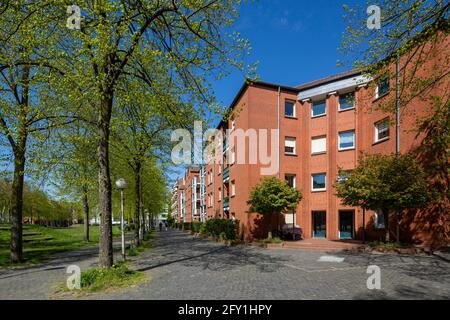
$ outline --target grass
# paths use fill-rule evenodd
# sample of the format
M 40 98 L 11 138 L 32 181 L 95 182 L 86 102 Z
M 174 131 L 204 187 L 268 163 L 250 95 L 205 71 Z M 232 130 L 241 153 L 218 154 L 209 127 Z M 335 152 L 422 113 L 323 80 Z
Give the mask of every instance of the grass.
M 388 242 L 374 241 L 369 243 L 368 242 L 368 246 L 372 248 L 379 249 L 393 249 L 408 248 L 411 246 L 397 242 Z
M 265 244 L 278 244 L 283 243 L 283 242 L 280 238 L 276 237 L 271 238 L 273 239 L 266 239 L 262 241 Z
M 142 272 L 132 270 L 124 263 L 120 263 L 108 269 L 102 268 L 94 268 L 81 273 L 81 291 L 92 293 L 112 289 L 117 289 L 131 286 L 137 284 L 145 278 L 145 274 Z
M 136 247 L 134 246 L 126 250 L 126 256 L 132 257 L 137 256 L 142 253 L 146 251 L 148 249 L 154 238 L 154 234 L 152 230 L 150 233 L 148 233 L 144 236 L 142 244 Z
M 98 243 L 99 235 L 99 226 L 90 226 L 90 242 L 83 241 L 83 225 L 74 225 L 68 228 L 53 228 L 34 225 L 24 225 L 23 229 L 24 239 L 33 239 L 33 241 L 28 242 L 23 242 L 24 264 L 35 264 L 40 263 L 48 259 L 50 255 L 54 253 L 77 249 L 94 245 Z M 0 225 L 0 267 L 5 267 L 10 265 L 10 232 L 7 225 Z M 116 236 L 120 235 L 120 231 L 118 227 L 114 225 L 113 230 L 113 235 Z M 28 234 L 31 236 L 26 236 Z

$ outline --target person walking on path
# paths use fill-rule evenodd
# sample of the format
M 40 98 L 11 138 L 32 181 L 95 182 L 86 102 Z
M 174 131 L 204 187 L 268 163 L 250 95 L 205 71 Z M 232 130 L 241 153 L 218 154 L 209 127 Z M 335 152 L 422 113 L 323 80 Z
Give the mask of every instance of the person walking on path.
M 162 226 L 163 224 L 160 220 L 159 225 L 159 230 L 161 233 L 162 229 Z

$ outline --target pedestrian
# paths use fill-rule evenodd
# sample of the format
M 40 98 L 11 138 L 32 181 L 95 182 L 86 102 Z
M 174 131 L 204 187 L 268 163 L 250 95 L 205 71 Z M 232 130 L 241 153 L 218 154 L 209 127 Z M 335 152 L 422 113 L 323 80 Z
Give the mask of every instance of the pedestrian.
M 165 231 L 168 231 L 168 224 L 169 223 L 165 222 Z
M 162 226 L 163 224 L 160 220 L 159 225 L 159 230 L 161 233 L 162 229 Z

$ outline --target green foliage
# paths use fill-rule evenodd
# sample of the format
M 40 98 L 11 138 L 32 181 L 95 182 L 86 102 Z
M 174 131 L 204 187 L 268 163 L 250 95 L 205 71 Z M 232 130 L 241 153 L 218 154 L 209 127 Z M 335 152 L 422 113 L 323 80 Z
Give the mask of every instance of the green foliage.
M 130 286 L 137 283 L 144 278 L 144 274 L 140 272 L 129 269 L 126 264 L 122 263 L 115 265 L 111 268 L 97 268 L 88 270 L 81 273 L 81 289 L 90 292 L 95 292 L 102 291 L 108 289 L 121 288 Z
M 290 187 L 286 182 L 274 177 L 264 177 L 261 182 L 252 189 L 249 200 L 247 202 L 250 206 L 250 211 L 264 214 L 281 213 L 287 210 L 295 210 L 302 198 L 302 194 L 298 189 Z
M 337 196 L 341 198 L 344 205 L 357 206 L 372 210 L 379 209 L 385 209 L 389 211 L 402 211 L 409 208 L 422 208 L 428 205 L 432 200 L 434 195 L 429 186 L 429 182 L 423 169 L 411 155 L 386 155 L 376 154 L 374 155 L 365 155 L 360 161 L 357 167 L 350 172 L 340 172 L 347 177 L 340 182 L 336 180 L 335 187 L 337 192 Z
M 187 231 L 191 230 L 191 223 L 187 222 L 185 222 L 182 227 L 184 231 L 185 230 Z
M 223 219 L 209 219 L 204 224 L 204 234 L 210 236 L 219 238 L 223 240 L 236 240 L 239 230 L 239 221 L 235 221 Z
M 279 244 L 284 242 L 278 237 L 274 237 L 270 239 L 264 239 L 262 242 L 266 244 Z
M 191 231 L 193 231 L 195 233 L 199 233 L 200 229 L 203 224 L 202 222 L 192 222 L 191 225 Z

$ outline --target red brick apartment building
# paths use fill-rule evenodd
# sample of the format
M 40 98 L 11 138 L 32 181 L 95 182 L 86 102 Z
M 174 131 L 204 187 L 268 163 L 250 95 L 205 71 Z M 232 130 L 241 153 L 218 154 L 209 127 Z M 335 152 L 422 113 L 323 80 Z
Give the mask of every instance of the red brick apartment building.
M 382 81 L 373 86 L 357 69 L 293 87 L 263 82 L 246 83 L 240 89 L 230 107 L 234 111 L 231 120 L 221 122 L 219 130 L 279 129 L 279 135 L 276 139 L 276 151 L 269 146 L 269 153 L 276 154 L 276 175 L 302 191 L 303 197 L 295 213 L 284 214 L 281 223 L 294 223 L 302 228 L 305 238 L 360 239 L 364 221 L 368 237 L 373 239 L 382 238 L 384 225 L 381 213 L 368 211 L 363 218 L 362 208 L 345 207 L 336 196 L 332 183 L 338 178 L 338 169 L 351 170 L 356 166 L 360 152 L 390 154 L 396 151 L 395 115 L 377 110 L 377 105 L 395 96 L 395 80 Z M 178 221 L 204 220 L 213 217 L 239 220 L 241 237 L 247 240 L 267 236 L 267 223 L 262 215 L 248 212 L 247 202 L 251 189 L 262 179 L 261 169 L 268 166 L 260 164 L 250 164 L 249 157 L 254 156 L 248 147 L 250 140 L 247 136 L 245 152 L 246 164 L 238 164 L 235 141 L 224 140 L 224 165 L 215 163 L 189 169 L 184 178 L 179 181 L 176 190 Z M 413 131 L 416 119 L 424 115 L 429 109 L 423 101 L 411 100 L 402 110 L 401 127 L 401 153 L 407 152 L 420 145 L 422 137 L 417 138 Z M 448 55 L 448 37 L 440 51 L 429 53 L 429 60 L 422 72 L 426 72 Z M 433 231 L 431 227 L 429 230 L 416 230 L 415 240 L 427 240 Z M 442 95 L 449 90 L 449 83 L 447 78 L 435 92 Z M 413 230 L 415 225 L 413 220 L 406 228 Z M 444 223 L 449 223 L 446 217 Z

